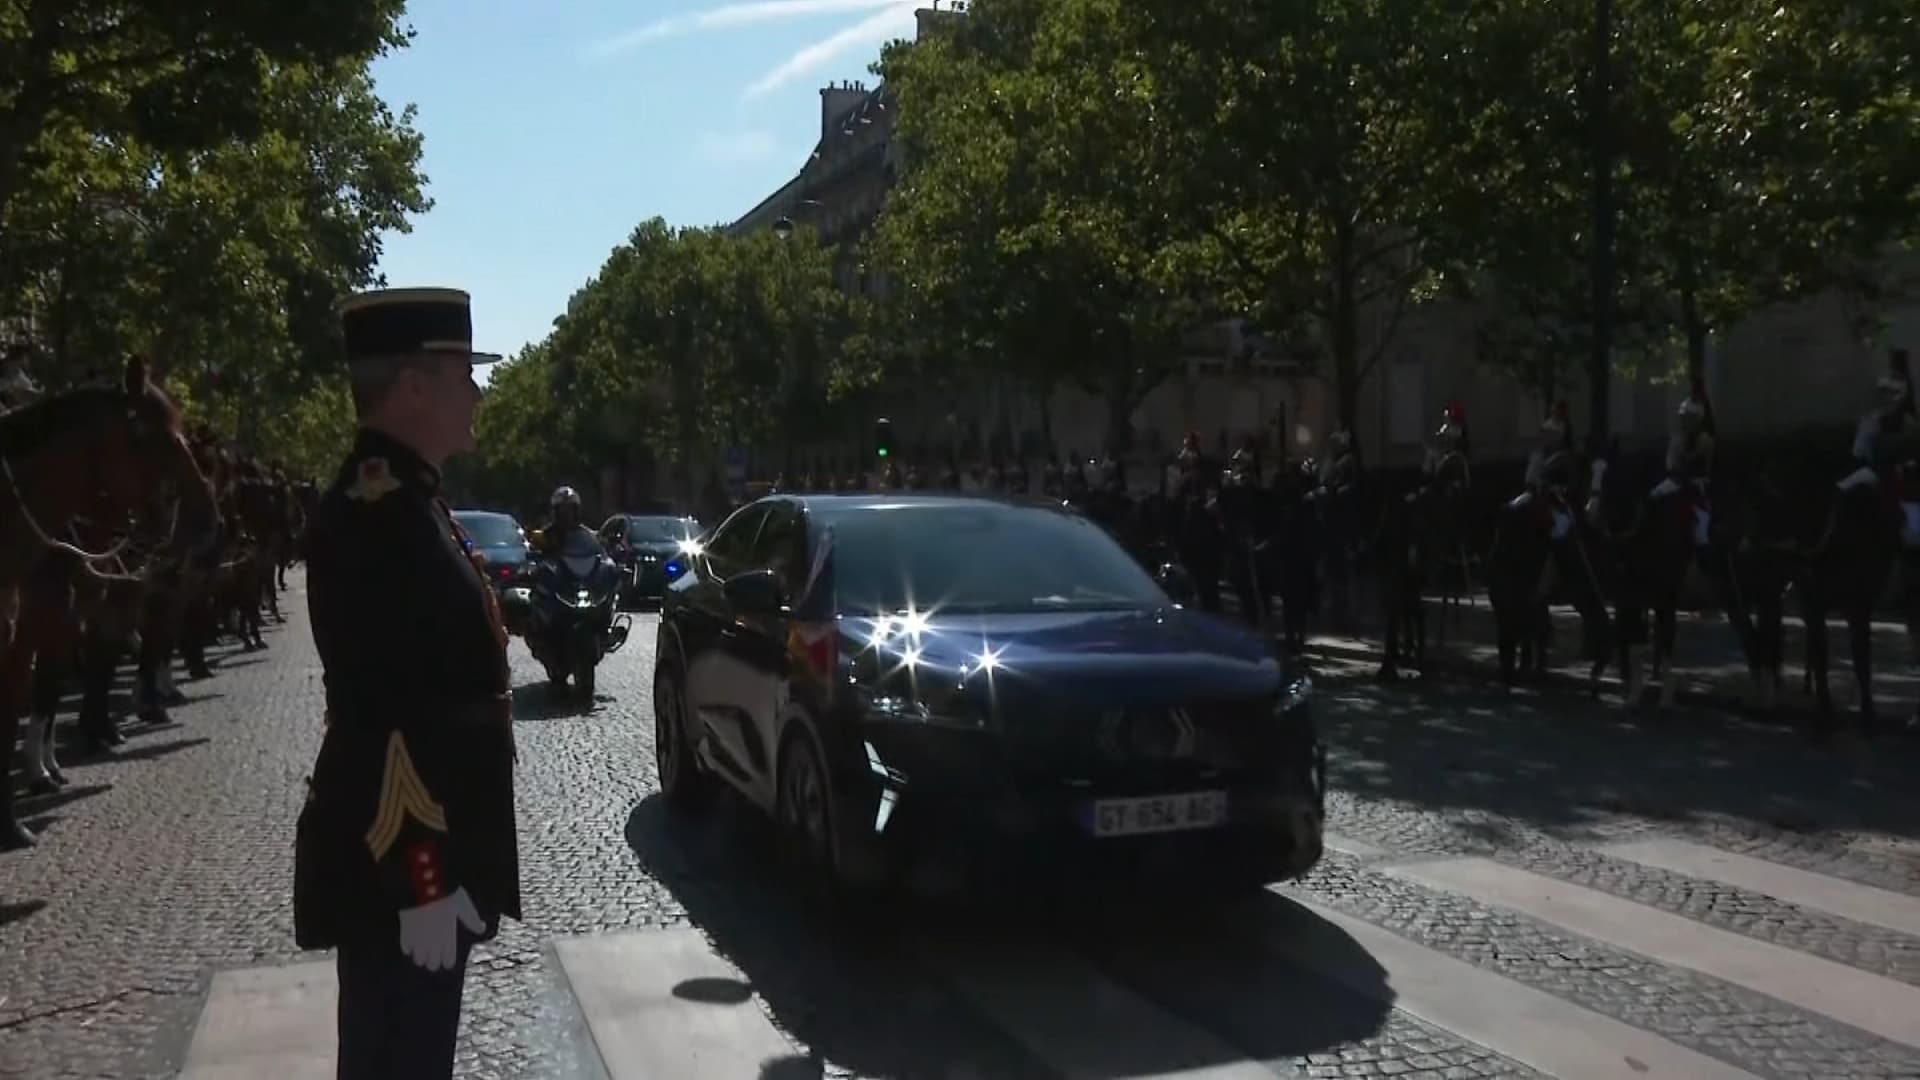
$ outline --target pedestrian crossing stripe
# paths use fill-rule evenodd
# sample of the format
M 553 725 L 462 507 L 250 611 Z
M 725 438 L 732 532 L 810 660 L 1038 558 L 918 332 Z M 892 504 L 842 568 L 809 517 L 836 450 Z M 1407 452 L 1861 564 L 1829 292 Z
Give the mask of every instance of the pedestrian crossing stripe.
M 1613 1080 L 1737 1080 L 1755 1075 L 1727 1061 L 1325 905 L 1299 890 L 1279 888 L 1280 900 L 1215 928 L 1253 960 L 1377 1002 L 1381 1024 L 1390 1009 L 1545 1076 Z M 1063 1076 L 1249 1080 L 1295 1073 L 1285 1061 L 1262 1061 L 1190 1010 L 1180 1013 L 1143 984 L 1065 945 L 1017 940 L 944 940 L 924 930 L 904 944 L 907 962 L 1019 1047 L 1041 1071 Z M 779 1030 L 748 980 L 694 929 L 645 929 L 554 939 L 554 955 L 608 1079 L 775 1076 L 806 1053 Z M 1920 987 L 1682 918 L 1635 902 L 1479 857 L 1389 862 L 1384 872 L 1418 886 L 1524 916 L 1557 931 L 1709 976 L 1907 1047 L 1920 1047 Z M 188 1052 L 182 1080 L 301 1079 L 333 1076 L 337 986 L 332 961 L 216 974 Z M 1645 841 L 1601 849 L 1607 855 L 1750 891 L 1763 891 L 1793 903 L 1908 933 L 1911 897 L 1680 841 Z M 1387 855 L 1373 846 L 1329 836 L 1329 848 Z M 1283 1013 L 1304 1003 L 1275 1000 L 1270 1007 Z M 1161 941 L 1136 946 L 1149 959 Z
M 1387 872 L 1439 890 L 1463 895 L 1482 903 L 1511 910 L 1574 934 L 1728 982 L 1905 1045 L 1920 1048 L 1920 988 L 1832 961 L 1723 930 L 1618 897 L 1481 858 L 1469 857 L 1393 866 Z

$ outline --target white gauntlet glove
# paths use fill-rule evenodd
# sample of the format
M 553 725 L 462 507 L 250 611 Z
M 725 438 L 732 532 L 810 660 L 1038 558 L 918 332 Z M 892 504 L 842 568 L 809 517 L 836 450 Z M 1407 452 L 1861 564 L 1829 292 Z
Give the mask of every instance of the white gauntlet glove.
M 399 914 L 400 947 L 413 963 L 429 971 L 452 970 L 458 958 L 458 927 L 463 926 L 476 935 L 484 933 L 487 925 L 477 911 L 466 890 L 462 886 L 447 896 L 420 906 L 401 910 Z

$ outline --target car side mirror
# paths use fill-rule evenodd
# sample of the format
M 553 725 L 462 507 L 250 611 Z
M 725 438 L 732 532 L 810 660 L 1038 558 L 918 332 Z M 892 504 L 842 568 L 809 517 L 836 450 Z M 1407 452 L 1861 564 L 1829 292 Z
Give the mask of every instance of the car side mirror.
M 726 580 L 722 589 L 730 607 L 738 614 L 772 617 L 784 614 L 786 603 L 784 586 L 778 574 L 768 568 L 740 573 Z
M 1163 564 L 1155 576 L 1158 583 L 1162 589 L 1175 604 L 1188 605 L 1194 602 L 1197 592 L 1192 576 L 1184 566 L 1178 563 L 1170 562 Z

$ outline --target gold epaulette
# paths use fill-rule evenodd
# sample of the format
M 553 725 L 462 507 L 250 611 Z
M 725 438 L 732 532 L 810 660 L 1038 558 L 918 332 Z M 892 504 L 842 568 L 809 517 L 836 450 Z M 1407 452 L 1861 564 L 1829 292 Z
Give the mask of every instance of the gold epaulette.
M 432 799 L 414 767 L 402 735 L 396 730 L 389 738 L 382 789 L 374 823 L 365 835 L 366 843 L 377 861 L 383 859 L 397 841 L 408 815 L 437 832 L 447 832 L 444 808 Z

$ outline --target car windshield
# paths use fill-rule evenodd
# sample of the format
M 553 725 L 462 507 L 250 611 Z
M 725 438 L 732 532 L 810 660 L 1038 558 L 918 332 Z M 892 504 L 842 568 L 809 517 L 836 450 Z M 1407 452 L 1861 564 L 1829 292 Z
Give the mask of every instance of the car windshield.
M 703 532 L 699 522 L 691 519 L 674 517 L 644 517 L 629 519 L 628 538 L 629 543 L 674 542 L 694 539 Z
M 835 513 L 829 521 L 836 600 L 842 612 L 893 612 L 907 609 L 954 612 L 1031 612 L 1065 610 L 1146 609 L 1168 605 L 1168 598 L 1130 556 L 1098 526 L 1084 518 L 1050 509 L 989 504 L 901 504 L 856 508 Z
M 481 547 L 505 547 L 521 545 L 524 541 L 520 528 L 512 518 L 495 514 L 458 514 L 456 520 L 475 545 Z

